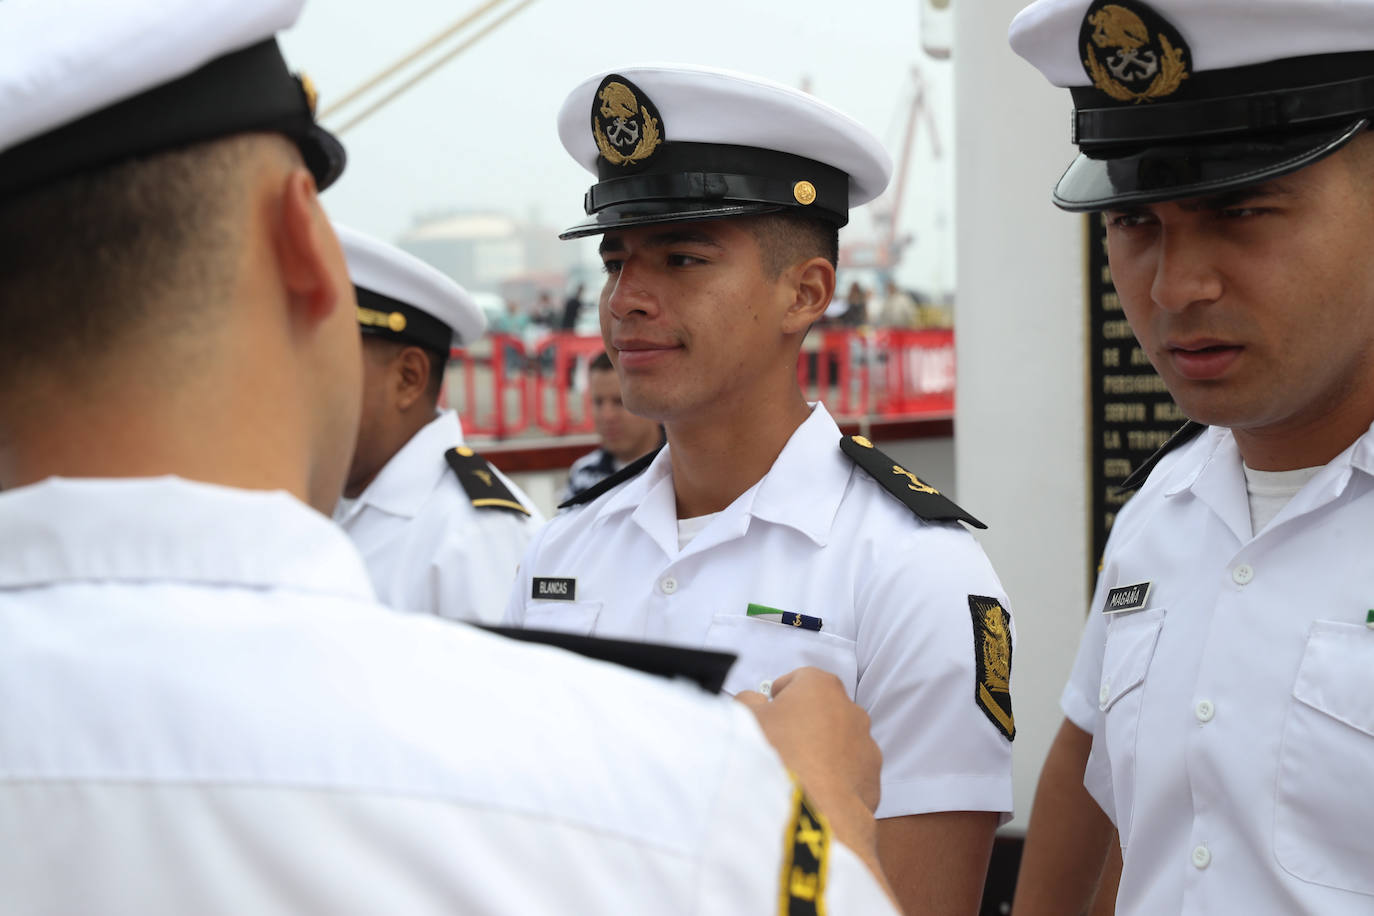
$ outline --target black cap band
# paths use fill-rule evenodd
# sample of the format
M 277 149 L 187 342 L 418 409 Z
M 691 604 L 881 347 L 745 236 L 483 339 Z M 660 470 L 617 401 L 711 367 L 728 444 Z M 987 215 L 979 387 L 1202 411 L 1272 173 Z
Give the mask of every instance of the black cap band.
M 443 355 L 446 361 L 452 349 L 453 332 L 451 328 L 432 315 L 380 293 L 355 285 L 360 329 L 362 333 L 407 343 L 412 343 Z
M 704 204 L 727 208 L 733 205 L 760 205 L 768 210 L 796 210 L 841 227 L 848 222 L 849 178 L 844 172 L 805 157 L 752 147 L 684 142 L 664 142 L 645 166 L 627 168 L 599 162 L 600 182 L 587 191 L 583 208 L 590 216 L 607 208 L 635 204 L 637 213 L 670 216 L 678 211 L 690 218 L 699 218 Z
M 281 133 L 296 142 L 320 189 L 332 183 L 344 169 L 344 152 L 339 142 L 315 123 L 309 98 L 299 79 L 289 72 L 274 38 L 221 57 L 180 78 L 151 89 L 0 152 L 0 198 L 49 183 L 60 178 L 125 160 L 240 133 L 257 131 Z
M 1374 53 L 1368 51 L 1287 59 L 1256 65 L 1193 73 L 1170 99 L 1138 104 L 1117 102 L 1093 86 L 1072 89 L 1075 107 L 1072 139 L 1085 153 L 1112 146 L 1155 145 L 1176 139 L 1200 142 L 1235 135 L 1300 131 L 1374 112 Z

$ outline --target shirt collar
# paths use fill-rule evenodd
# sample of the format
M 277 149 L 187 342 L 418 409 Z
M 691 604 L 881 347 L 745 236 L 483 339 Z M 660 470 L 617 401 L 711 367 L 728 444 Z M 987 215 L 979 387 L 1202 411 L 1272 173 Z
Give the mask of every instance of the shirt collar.
M 1193 488 L 1203 473 L 1218 460 L 1218 452 L 1224 450 L 1232 454 L 1239 462 L 1239 454 L 1230 431 L 1222 427 L 1209 426 L 1194 442 L 1183 446 L 1184 454 L 1195 450 L 1198 454 L 1193 460 L 1184 463 L 1179 467 L 1166 472 L 1170 476 L 1164 483 L 1164 495 L 1170 498 Z
M 817 402 L 812 407 L 810 415 L 794 432 L 763 479 L 739 498 L 726 512 L 732 515 L 738 510 L 762 520 L 794 528 L 821 546 L 825 545 L 853 468 L 838 446 L 842 433 L 822 403 Z M 598 513 L 598 521 L 626 511 L 637 510 L 658 515 L 672 497 L 672 518 L 676 522 L 675 500 L 672 496 L 671 445 L 664 447 L 647 469 L 613 493 Z
M 1200 438 L 1202 450 L 1196 460 L 1181 467 L 1176 476 L 1166 483 L 1165 495 L 1171 497 L 1187 490 L 1196 490 L 1204 473 L 1215 466 L 1224 465 L 1235 465 L 1238 470 L 1241 466 L 1241 458 L 1233 435 L 1229 429 L 1222 427 L 1209 427 Z M 1326 468 L 1356 469 L 1374 477 L 1374 425 L 1370 426 L 1359 438 L 1341 453 L 1327 463 Z M 1240 472 L 1243 481 L 1243 468 Z
M 793 434 L 758 488 L 753 501 L 752 513 L 756 518 L 796 529 L 821 547 L 825 545 L 854 468 L 853 464 L 839 448 L 841 431 L 822 403 L 812 405 L 811 415 Z
M 1360 437 L 1348 451 L 1351 466 L 1369 475 L 1374 476 L 1374 424 Z
M 0 589 L 69 582 L 177 582 L 238 587 L 292 589 L 372 602 L 376 600 L 361 558 L 344 533 L 330 521 L 285 492 L 244 490 L 175 478 L 81 479 L 53 478 L 0 495 Z
M 647 495 L 661 481 L 666 481 L 671 489 L 671 471 L 670 446 L 665 445 L 645 470 L 632 478 L 610 495 L 596 515 L 598 521 L 628 510 L 632 510 L 644 502 Z
M 1247 489 L 1242 459 L 1233 433 L 1227 428 L 1210 427 L 1195 444 L 1184 447 L 1197 450 L 1195 458 L 1180 465 L 1172 479 L 1165 481 L 1165 497 L 1174 497 L 1186 492 L 1206 503 L 1228 525 L 1242 543 L 1253 536 Z M 1275 523 L 1315 510 L 1337 498 L 1349 485 L 1356 470 L 1368 475 L 1374 474 L 1374 425 L 1353 443 L 1324 466 L 1282 510 L 1274 519 Z
M 351 510 L 356 513 L 365 505 L 399 517 L 412 518 L 419 514 L 429 499 L 439 478 L 450 471 L 443 454 L 464 441 L 456 412 L 443 411 L 417 432 L 392 457 L 359 496 Z

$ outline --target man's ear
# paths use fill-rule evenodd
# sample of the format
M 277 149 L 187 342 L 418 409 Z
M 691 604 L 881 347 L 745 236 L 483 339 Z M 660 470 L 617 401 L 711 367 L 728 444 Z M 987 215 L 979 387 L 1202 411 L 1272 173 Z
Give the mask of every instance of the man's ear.
M 825 257 L 814 257 L 791 268 L 788 272 L 793 279 L 791 285 L 794 297 L 783 318 L 783 329 L 785 333 L 799 333 L 805 331 L 822 316 L 833 298 L 836 280 L 834 265 Z
M 400 351 L 393 362 L 393 377 L 396 387 L 396 404 L 402 410 L 407 410 L 427 392 L 429 384 L 431 357 L 421 347 L 407 346 Z
M 314 179 L 306 169 L 298 167 L 290 170 L 282 187 L 276 231 L 273 241 L 279 272 L 286 289 L 293 316 L 312 324 L 321 321 L 347 300 L 344 294 L 348 282 L 346 266 L 338 240 L 319 203 Z

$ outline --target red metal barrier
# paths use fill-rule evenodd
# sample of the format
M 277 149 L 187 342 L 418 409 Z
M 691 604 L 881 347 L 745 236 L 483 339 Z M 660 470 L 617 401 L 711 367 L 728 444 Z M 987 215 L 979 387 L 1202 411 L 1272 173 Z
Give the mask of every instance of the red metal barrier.
M 570 332 L 558 332 L 540 341 L 535 349 L 539 370 L 536 377 L 536 420 L 541 428 L 556 436 L 593 431 L 593 422 L 590 393 L 585 383 L 587 366 L 604 348 L 602 337 L 582 337 Z M 571 420 L 570 401 L 575 398 L 579 403 L 579 419 Z M 552 418 L 546 411 L 552 404 Z M 547 366 L 551 366 L 551 372 L 542 371 Z
M 558 436 L 589 432 L 593 428 L 589 393 L 585 384 L 586 365 L 604 348 L 601 338 L 556 331 L 527 346 L 519 336 L 496 334 L 468 349 L 453 349 L 445 400 L 458 411 L 465 430 L 469 435 L 505 439 L 530 434 Z M 838 421 L 946 418 L 954 415 L 955 365 L 953 332 L 947 329 L 915 330 L 885 328 L 868 330 L 830 329 L 817 332 L 804 346 L 797 365 L 798 381 L 809 400 L 822 400 Z

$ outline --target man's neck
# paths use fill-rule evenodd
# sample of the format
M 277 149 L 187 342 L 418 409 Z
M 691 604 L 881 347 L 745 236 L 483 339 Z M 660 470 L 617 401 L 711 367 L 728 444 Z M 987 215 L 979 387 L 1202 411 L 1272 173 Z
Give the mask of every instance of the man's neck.
M 366 478 L 349 480 L 344 489 L 343 496 L 348 499 L 357 499 L 396 456 L 416 435 L 439 415 L 436 407 L 429 407 L 422 410 L 410 411 L 400 417 L 388 436 L 388 447 L 385 452 L 387 458 L 380 462 Z
M 691 518 L 721 511 L 765 476 L 790 438 L 809 416 L 811 410 L 799 392 L 795 392 L 784 407 L 772 406 L 755 410 L 746 415 L 673 421 L 666 424 L 679 518 Z
M 1264 471 L 1283 471 L 1325 465 L 1365 434 L 1374 422 L 1374 405 L 1366 405 L 1347 398 L 1339 399 L 1332 410 L 1314 419 L 1309 419 L 1301 424 L 1276 424 L 1259 429 L 1232 428 L 1242 459 L 1249 468 Z
M 174 475 L 193 480 L 247 489 L 284 490 L 307 502 L 310 489 L 302 437 L 243 434 L 247 429 L 303 429 L 304 417 L 293 414 L 283 421 L 284 400 L 250 414 L 230 403 L 205 401 L 190 406 L 177 396 L 144 391 L 112 381 L 100 398 L 69 397 L 53 400 L 51 409 L 5 411 L 0 423 L 0 486 L 9 489 L 52 477 L 119 478 Z

